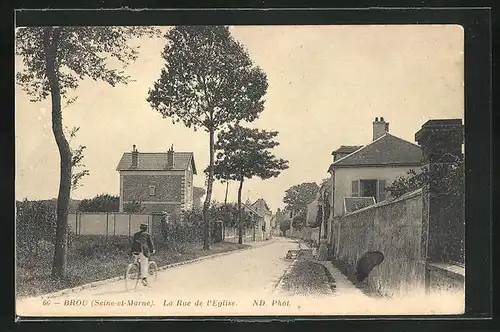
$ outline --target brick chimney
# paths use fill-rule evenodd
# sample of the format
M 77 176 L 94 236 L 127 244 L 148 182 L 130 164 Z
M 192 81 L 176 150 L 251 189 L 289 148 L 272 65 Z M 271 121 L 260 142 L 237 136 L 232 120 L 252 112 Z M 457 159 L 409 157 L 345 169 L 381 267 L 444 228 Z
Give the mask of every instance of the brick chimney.
M 167 163 L 166 167 L 170 169 L 174 167 L 174 153 L 173 144 L 172 144 L 170 149 L 167 152 Z
M 380 121 L 378 117 L 376 117 L 373 123 L 373 140 L 375 140 L 379 138 L 385 134 L 387 132 L 389 132 L 389 123 L 385 121 L 383 117 L 380 117 Z
M 133 168 L 137 168 L 138 166 L 138 152 L 136 148 L 136 147 L 135 143 L 133 146 L 132 153 L 132 163 L 131 167 Z

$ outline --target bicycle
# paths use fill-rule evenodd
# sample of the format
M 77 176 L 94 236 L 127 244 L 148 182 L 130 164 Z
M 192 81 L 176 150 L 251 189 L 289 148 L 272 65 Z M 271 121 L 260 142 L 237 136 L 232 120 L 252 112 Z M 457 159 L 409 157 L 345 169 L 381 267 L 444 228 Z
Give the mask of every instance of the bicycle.
M 141 279 L 140 276 L 140 272 L 139 253 L 133 253 L 134 261 L 127 266 L 125 274 L 125 285 L 127 290 L 132 290 L 136 288 L 138 284 Z M 148 283 L 149 285 L 155 281 L 157 277 L 158 268 L 156 262 L 150 260 L 148 264 Z

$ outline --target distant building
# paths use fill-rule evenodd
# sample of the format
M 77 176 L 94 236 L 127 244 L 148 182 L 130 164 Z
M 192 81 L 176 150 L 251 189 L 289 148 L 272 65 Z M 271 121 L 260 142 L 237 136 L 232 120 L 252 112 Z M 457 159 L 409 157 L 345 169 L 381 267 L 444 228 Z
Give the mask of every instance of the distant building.
M 139 153 L 134 144 L 132 151 L 123 154 L 116 169 L 120 175 L 120 212 L 123 212 L 125 203 L 140 202 L 144 208 L 143 213 L 156 213 L 165 212 L 175 220 L 182 210 L 187 210 L 193 208 L 193 176 L 197 174 L 195 164 L 193 152 L 174 152 L 173 145 L 167 152 L 155 153 Z
M 271 223 L 272 219 L 272 213 L 267 204 L 261 197 L 252 204 L 248 199 L 247 202 L 242 204 L 246 212 L 250 214 L 252 218 L 255 218 L 256 226 L 256 239 L 269 240 L 272 236 L 272 227 Z

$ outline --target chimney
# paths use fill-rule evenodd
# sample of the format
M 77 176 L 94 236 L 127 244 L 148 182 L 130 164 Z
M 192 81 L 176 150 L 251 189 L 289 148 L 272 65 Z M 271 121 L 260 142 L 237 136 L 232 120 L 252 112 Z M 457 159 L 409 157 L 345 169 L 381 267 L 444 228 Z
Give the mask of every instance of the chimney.
M 376 117 L 374 122 L 373 123 L 373 140 L 375 140 L 381 137 L 387 132 L 389 132 L 389 123 L 385 121 L 383 117 L 380 117 L 380 121 L 378 117 Z
M 173 144 L 172 144 L 170 149 L 167 152 L 167 168 L 171 168 L 170 169 L 174 167 L 174 155 Z
M 135 143 L 133 146 L 132 153 L 132 168 L 137 168 L 138 166 L 138 152 L 136 148 L 136 147 Z

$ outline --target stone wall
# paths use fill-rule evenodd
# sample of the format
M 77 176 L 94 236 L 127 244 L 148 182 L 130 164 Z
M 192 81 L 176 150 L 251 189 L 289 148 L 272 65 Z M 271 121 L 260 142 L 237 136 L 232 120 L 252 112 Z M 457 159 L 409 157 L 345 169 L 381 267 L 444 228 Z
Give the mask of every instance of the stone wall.
M 392 295 L 424 290 L 425 274 L 425 263 L 422 257 L 421 248 L 422 226 L 422 190 L 417 190 L 391 202 L 384 202 L 353 212 L 342 217 L 338 223 L 338 233 L 335 256 L 335 260 L 344 262 L 353 271 L 358 261 L 367 251 L 380 251 L 384 256 L 383 262 L 370 273 L 366 280 L 370 287 L 379 293 L 387 295 Z

